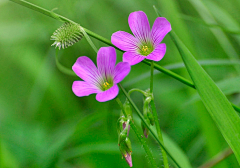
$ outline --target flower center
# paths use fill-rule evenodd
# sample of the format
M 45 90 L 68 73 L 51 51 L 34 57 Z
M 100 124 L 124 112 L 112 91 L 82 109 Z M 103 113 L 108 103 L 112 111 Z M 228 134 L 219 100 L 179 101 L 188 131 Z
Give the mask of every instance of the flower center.
M 102 86 L 103 91 L 105 91 L 109 89 L 113 86 L 113 84 L 109 82 L 108 84 L 108 82 L 104 82 Z
M 142 45 L 140 48 L 139 53 L 144 56 L 146 56 L 150 54 L 154 49 L 152 45 L 151 45 L 145 44 L 147 45 Z

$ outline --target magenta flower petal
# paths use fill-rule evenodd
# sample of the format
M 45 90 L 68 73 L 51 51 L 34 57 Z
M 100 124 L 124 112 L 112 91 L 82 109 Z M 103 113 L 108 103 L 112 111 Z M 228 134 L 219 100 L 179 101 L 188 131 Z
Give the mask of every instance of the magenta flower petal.
M 97 94 L 96 96 L 96 100 L 100 102 L 103 102 L 108 101 L 113 99 L 118 95 L 119 89 L 117 85 L 112 86 L 110 89 L 107 90 Z
M 99 73 L 103 75 L 102 76 L 106 78 L 113 75 L 116 61 L 116 52 L 114 48 L 112 47 L 101 47 L 98 52 L 97 55 L 97 64 Z
M 139 54 L 132 52 L 125 52 L 123 55 L 123 62 L 127 62 L 131 65 L 134 65 L 140 62 L 145 58 L 147 57 L 142 56 Z
M 145 13 L 141 11 L 137 11 L 130 14 L 128 20 L 129 26 L 131 30 L 137 39 L 138 39 L 143 42 L 144 42 L 148 41 L 150 34 L 150 27 L 148 19 Z
M 114 83 L 118 83 L 122 81 L 129 73 L 131 69 L 130 65 L 128 64 L 130 63 L 124 62 L 120 62 L 120 64 L 119 62 L 115 68 L 114 81 Z
M 149 54 L 146 58 L 147 59 L 155 61 L 160 61 L 164 56 L 166 52 L 166 45 L 167 44 L 163 43 L 161 44 L 160 44 L 155 48 L 153 52 Z
M 127 153 L 127 155 L 128 156 L 124 157 L 130 167 L 132 167 L 132 161 L 131 154 Z
M 101 92 L 97 87 L 93 85 L 83 81 L 74 81 L 72 86 L 72 90 L 76 96 L 80 97 L 85 96 L 87 96 L 94 93 L 98 93 Z
M 118 31 L 118 32 L 113 33 L 111 37 L 111 42 L 120 49 L 126 51 L 133 51 L 137 49 L 138 48 L 137 44 L 139 43 L 139 40 L 132 35 L 126 32 L 122 31 Z
M 86 82 L 89 83 L 94 84 L 98 81 L 96 81 L 96 76 L 98 76 L 98 71 L 95 65 L 92 61 L 92 60 L 85 56 L 81 56 L 83 57 L 79 57 L 75 63 L 72 68 L 75 73 L 82 79 Z
M 167 19 L 163 17 L 158 17 L 155 21 L 152 28 L 151 33 L 151 38 L 154 44 L 157 45 L 161 42 L 166 35 L 167 33 L 171 31 L 171 25 Z

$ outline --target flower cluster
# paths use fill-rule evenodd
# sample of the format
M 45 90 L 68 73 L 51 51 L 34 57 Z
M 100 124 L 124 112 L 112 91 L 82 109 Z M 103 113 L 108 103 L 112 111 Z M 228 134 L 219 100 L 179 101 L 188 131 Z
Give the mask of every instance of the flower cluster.
M 123 62 L 118 63 L 115 67 L 116 61 L 116 50 L 112 47 L 101 47 L 97 54 L 97 68 L 95 65 L 88 57 L 84 56 L 78 58 L 72 68 L 73 70 L 83 81 L 74 81 L 72 87 L 74 94 L 80 97 L 96 93 L 96 100 L 100 102 L 108 101 L 113 99 L 118 95 L 119 89 L 117 85 L 120 82 L 130 73 L 131 65 L 135 65 L 145 59 L 156 61 L 160 61 L 166 53 L 166 45 L 161 42 L 165 36 L 171 29 L 170 23 L 164 17 L 158 17 L 155 21 L 151 30 L 146 14 L 141 11 L 137 11 L 130 14 L 128 19 L 129 25 L 133 35 L 123 31 L 119 31 L 113 34 L 111 38 L 112 43 L 121 50 L 126 51 L 123 55 Z M 131 158 L 132 151 L 130 139 L 128 138 L 130 127 L 129 123 L 132 119 L 132 114 L 130 105 L 127 100 L 122 107 L 127 116 L 126 117 L 121 113 L 118 123 L 118 142 L 119 148 L 123 156 L 130 167 L 132 167 L 132 156 Z M 147 98 L 144 102 L 144 108 L 143 112 L 144 118 L 148 124 L 154 125 L 154 120 L 152 116 L 151 110 L 149 107 L 149 103 L 152 99 Z M 142 127 L 145 137 L 148 137 L 148 129 L 142 122 Z
M 73 84 L 72 89 L 75 95 L 80 97 L 85 96 L 96 93 L 96 98 L 99 102 L 103 102 L 108 101 L 114 99 L 118 95 L 119 89 L 117 83 L 121 82 L 128 74 L 130 71 L 130 65 L 134 65 L 140 62 L 145 59 L 157 61 L 161 60 L 165 54 L 166 50 L 166 46 L 164 43 L 160 43 L 168 32 L 171 31 L 171 26 L 167 19 L 162 17 L 158 17 L 155 21 L 151 30 L 149 24 L 148 19 L 145 13 L 141 11 L 137 11 L 130 14 L 128 20 L 130 28 L 134 35 L 134 36 L 128 33 L 123 31 L 119 31 L 113 34 L 111 38 L 112 43 L 117 47 L 124 51 L 126 51 L 123 55 L 123 62 L 120 62 L 115 68 L 116 58 L 116 50 L 112 47 L 103 47 L 98 51 L 97 58 L 97 62 L 98 68 L 96 68 L 95 64 L 86 56 L 79 57 L 75 63 L 72 68 L 75 73 L 85 81 L 75 81 Z

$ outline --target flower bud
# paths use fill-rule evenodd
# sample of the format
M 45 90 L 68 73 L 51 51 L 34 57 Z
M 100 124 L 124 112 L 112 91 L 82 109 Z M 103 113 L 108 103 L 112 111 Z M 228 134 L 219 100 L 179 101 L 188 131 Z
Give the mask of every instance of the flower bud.
M 142 121 L 141 120 L 141 124 L 143 132 L 145 137 L 148 138 L 149 132 L 149 131 L 144 122 Z M 150 120 L 149 119 L 144 117 L 144 118 L 149 126 L 150 123 Z
M 132 167 L 132 160 L 131 155 L 132 151 L 130 139 L 127 137 L 126 136 L 125 140 L 121 141 L 119 147 L 120 150 L 123 156 L 130 167 Z
M 118 143 L 119 145 L 121 141 L 124 140 L 125 140 L 125 139 L 129 134 L 130 126 L 129 121 L 130 123 L 130 120 L 125 118 L 124 116 L 121 116 L 118 120 L 117 124 L 118 136 L 119 134 L 118 139 Z

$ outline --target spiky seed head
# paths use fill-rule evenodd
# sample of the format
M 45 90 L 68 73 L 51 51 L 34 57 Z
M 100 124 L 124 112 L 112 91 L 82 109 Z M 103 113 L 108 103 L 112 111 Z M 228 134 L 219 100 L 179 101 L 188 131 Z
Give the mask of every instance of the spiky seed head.
M 81 40 L 84 35 L 83 34 L 80 29 L 80 25 L 77 25 L 69 22 L 65 22 L 62 26 L 55 31 L 51 37 L 50 41 L 51 40 L 54 40 L 54 43 L 50 46 L 54 46 L 59 48 L 59 51 L 62 47 L 63 49 L 73 45 L 74 44 Z

